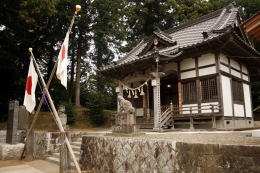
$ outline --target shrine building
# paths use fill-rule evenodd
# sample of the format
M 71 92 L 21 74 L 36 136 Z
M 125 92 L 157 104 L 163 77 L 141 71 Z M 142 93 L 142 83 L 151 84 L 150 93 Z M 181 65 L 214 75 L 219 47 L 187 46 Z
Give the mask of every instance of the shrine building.
M 131 101 L 136 110 L 136 123 L 143 128 L 152 128 L 156 130 L 171 128 L 212 128 L 223 129 L 253 127 L 254 123 L 252 111 L 252 105 L 250 85 L 252 81 L 259 80 L 260 53 L 255 50 L 241 26 L 241 22 L 238 9 L 233 3 L 226 7 L 186 23 L 164 31 L 158 30 L 154 31 L 152 35 L 146 39 L 139 42 L 128 54 L 112 64 L 104 67 L 101 70 L 102 74 L 112 77 L 118 80 L 118 85 L 115 91 L 127 100 Z

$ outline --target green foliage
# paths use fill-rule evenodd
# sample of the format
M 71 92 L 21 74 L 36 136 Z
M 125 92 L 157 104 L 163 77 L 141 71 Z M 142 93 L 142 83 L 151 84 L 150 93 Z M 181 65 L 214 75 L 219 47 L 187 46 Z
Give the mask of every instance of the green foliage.
M 40 18 L 44 16 L 51 16 L 56 14 L 57 12 L 56 6 L 59 2 L 60 0 L 25 0 L 20 3 L 21 10 L 19 12 L 21 18 L 25 19 L 27 23 L 34 23 L 36 22 L 36 18 L 33 16 L 37 16 L 37 18 Z
M 99 93 L 92 93 L 92 99 L 89 105 L 90 111 L 90 117 L 91 121 L 93 124 L 98 126 L 103 125 L 103 124 L 106 120 L 104 112 L 104 108 L 103 104 L 104 104 L 102 97 Z
M 64 106 L 65 104 L 65 109 L 67 116 L 67 124 L 70 125 L 74 124 L 76 119 L 75 117 L 75 113 L 73 105 L 70 103 L 65 103 Z

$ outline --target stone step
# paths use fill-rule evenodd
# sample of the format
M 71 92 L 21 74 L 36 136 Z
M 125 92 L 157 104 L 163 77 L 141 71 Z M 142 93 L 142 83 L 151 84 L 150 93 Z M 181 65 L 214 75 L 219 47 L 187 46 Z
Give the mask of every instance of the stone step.
M 77 138 L 72 141 L 74 142 L 82 142 L 82 137 L 78 138 Z
M 71 145 L 73 146 L 77 146 L 81 147 L 81 143 L 83 142 L 79 141 L 75 141 L 77 142 L 72 142 Z
M 80 152 L 78 151 L 74 151 L 75 156 L 77 160 L 79 160 L 80 154 Z M 56 158 L 60 158 L 60 153 L 52 153 L 52 156 Z
M 46 160 L 52 163 L 54 163 L 59 165 L 60 161 L 59 158 L 52 156 L 50 156 L 46 158 Z
M 81 138 L 80 138 L 76 139 L 76 141 L 72 142 L 71 141 L 71 146 L 77 160 L 79 162 L 80 155 L 81 141 L 82 141 Z M 58 165 L 60 164 L 60 154 L 59 152 L 57 153 L 52 153 L 52 155 L 46 158 L 46 160 L 52 163 L 54 163 Z M 72 159 L 71 160 L 71 166 L 74 167 L 75 167 L 75 165 Z
M 80 152 L 81 147 L 79 146 L 71 145 L 73 146 L 71 146 L 73 151 L 77 151 Z
M 78 158 L 80 157 L 80 151 L 74 151 L 75 157 Z
M 61 164 L 60 163 L 59 160 L 55 159 L 57 158 L 48 157 L 47 159 L 46 157 L 46 161 L 53 163 L 57 165 Z M 71 161 L 71 169 L 75 169 L 76 167 L 73 161 Z
M 46 158 L 45 160 L 58 165 L 60 164 L 60 158 L 59 153 L 54 153 L 53 155 Z M 71 160 L 71 166 L 74 167 L 75 167 L 75 165 L 72 159 Z M 76 158 L 78 162 L 79 164 L 79 158 Z

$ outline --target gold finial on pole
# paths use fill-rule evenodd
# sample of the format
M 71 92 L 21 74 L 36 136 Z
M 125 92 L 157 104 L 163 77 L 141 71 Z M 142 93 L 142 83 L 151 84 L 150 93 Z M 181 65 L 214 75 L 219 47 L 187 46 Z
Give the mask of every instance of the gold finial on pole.
M 28 52 L 32 52 L 33 49 L 31 48 L 27 49 L 30 51 Z
M 76 5 L 76 12 L 79 12 L 81 10 L 81 6 L 80 5 Z

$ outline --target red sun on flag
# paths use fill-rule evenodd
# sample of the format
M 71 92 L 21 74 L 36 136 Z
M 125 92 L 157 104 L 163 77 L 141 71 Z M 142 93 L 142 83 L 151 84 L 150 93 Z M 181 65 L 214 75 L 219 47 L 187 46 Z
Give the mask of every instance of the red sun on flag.
M 66 50 L 65 46 L 63 44 L 62 46 L 62 51 L 61 60 L 63 60 L 65 58 Z
M 31 95 L 32 83 L 32 76 L 28 76 L 27 78 L 26 87 L 26 91 L 28 95 Z

